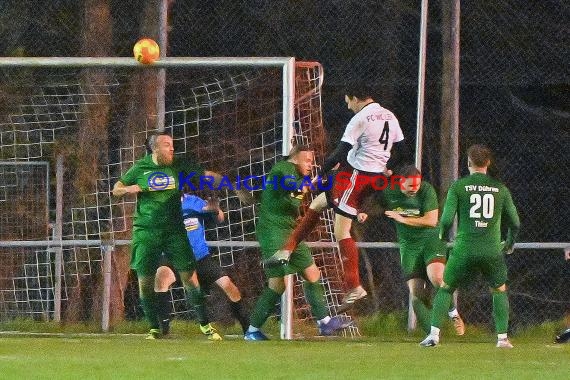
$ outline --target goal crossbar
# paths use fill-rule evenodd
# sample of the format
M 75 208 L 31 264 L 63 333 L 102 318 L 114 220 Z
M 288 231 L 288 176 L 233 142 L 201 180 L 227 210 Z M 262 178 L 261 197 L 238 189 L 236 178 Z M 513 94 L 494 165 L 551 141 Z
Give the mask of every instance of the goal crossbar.
M 282 155 L 287 156 L 292 146 L 291 141 L 294 131 L 295 80 L 295 65 L 296 61 L 294 57 L 165 57 L 150 64 L 142 64 L 130 57 L 0 57 L 0 68 L 44 67 L 61 68 L 130 68 L 151 69 L 203 67 L 274 67 L 282 69 L 282 93 L 283 99 L 282 108 L 283 134 Z
M 51 247 L 90 246 L 127 246 L 131 244 L 131 240 L 124 239 L 120 240 L 101 240 L 97 239 L 87 240 L 76 240 L 66 239 L 61 241 L 55 240 L 0 241 L 0 247 L 4 248 L 27 247 Z M 536 249 L 540 250 L 557 249 L 565 249 L 570 248 L 570 242 L 521 242 L 514 245 L 514 249 Z M 227 247 L 256 248 L 261 247 L 257 241 L 245 241 L 228 240 L 224 241 L 207 241 L 209 247 Z M 392 242 L 356 242 L 357 247 L 371 249 L 390 249 L 399 248 L 399 244 Z M 312 242 L 306 242 L 306 245 L 311 248 L 337 248 L 339 244 L 335 242 L 317 241 Z M 452 247 L 454 243 L 447 243 L 448 247 Z

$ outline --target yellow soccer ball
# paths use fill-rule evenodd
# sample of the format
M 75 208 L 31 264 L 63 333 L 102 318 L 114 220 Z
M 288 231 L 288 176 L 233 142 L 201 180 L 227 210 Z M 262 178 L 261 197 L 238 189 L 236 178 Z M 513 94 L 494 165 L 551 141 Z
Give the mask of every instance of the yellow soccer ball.
M 143 38 L 136 42 L 133 49 L 134 56 L 137 61 L 144 64 L 150 64 L 156 61 L 159 57 L 160 50 L 158 44 L 153 40 L 149 38 Z

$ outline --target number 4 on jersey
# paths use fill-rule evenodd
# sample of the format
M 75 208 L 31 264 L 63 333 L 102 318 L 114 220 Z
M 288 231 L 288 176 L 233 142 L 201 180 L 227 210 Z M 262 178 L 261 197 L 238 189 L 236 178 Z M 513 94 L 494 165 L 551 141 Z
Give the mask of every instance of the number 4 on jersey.
M 379 141 L 382 144 L 384 144 L 384 150 L 387 150 L 387 148 L 389 140 L 389 122 L 387 121 L 385 121 L 383 130 L 382 131 Z

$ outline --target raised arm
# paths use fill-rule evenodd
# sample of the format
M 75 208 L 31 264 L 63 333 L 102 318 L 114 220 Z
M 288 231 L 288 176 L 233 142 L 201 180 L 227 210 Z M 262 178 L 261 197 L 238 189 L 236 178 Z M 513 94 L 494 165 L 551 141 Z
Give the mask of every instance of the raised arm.
M 121 197 L 127 194 L 135 194 L 141 192 L 142 190 L 139 185 L 136 184 L 127 186 L 122 183 L 121 181 L 117 181 L 114 186 L 112 190 L 112 195 L 116 197 Z
M 422 217 L 406 217 L 402 215 L 396 211 L 385 211 L 386 216 L 393 219 L 397 222 L 407 225 L 417 227 L 433 227 L 437 226 L 439 210 L 435 209 L 425 213 Z
M 326 158 L 324 163 L 322 167 L 320 175 L 323 176 L 325 175 L 339 163 L 346 159 L 349 151 L 352 149 L 352 144 L 345 141 L 341 141 L 334 151 Z

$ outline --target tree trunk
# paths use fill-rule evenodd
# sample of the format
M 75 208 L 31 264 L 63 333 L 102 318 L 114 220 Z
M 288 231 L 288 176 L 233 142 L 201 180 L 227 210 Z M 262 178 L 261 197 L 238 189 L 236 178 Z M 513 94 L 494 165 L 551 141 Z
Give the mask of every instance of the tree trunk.
M 460 5 L 460 0 L 448 1 L 441 2 L 442 18 L 442 42 L 443 56 L 441 110 L 441 171 L 440 204 L 444 201 L 447 190 L 451 184 L 458 177 L 459 145 L 459 62 L 460 57 L 459 53 Z
M 107 86 L 109 74 L 106 69 L 85 69 L 81 75 L 81 86 L 86 101 L 82 104 L 81 114 L 84 115 L 79 126 L 79 132 L 72 149 L 78 163 L 76 167 L 73 184 L 67 188 L 75 188 L 74 192 L 69 192 L 71 200 L 70 205 L 78 205 L 82 208 L 95 207 L 97 204 L 88 204 L 83 196 L 97 192 L 97 179 L 103 178 L 101 168 L 108 163 L 108 151 L 107 128 L 110 116 L 110 99 L 105 90 L 100 93 L 96 90 Z M 93 271 L 100 267 L 87 264 L 90 259 L 100 253 L 100 249 L 85 248 L 75 248 L 76 265 L 78 270 L 77 285 L 70 291 L 66 312 L 65 320 L 72 321 L 90 319 L 100 319 L 101 313 L 102 275 Z M 83 30 L 81 56 L 102 57 L 111 56 L 112 40 L 112 31 L 111 14 L 109 0 L 86 0 L 84 4 Z M 105 232 L 99 231 L 81 230 L 80 235 L 75 238 L 88 238 L 90 234 Z M 99 211 L 92 216 L 86 209 L 84 216 L 88 221 L 99 216 Z

